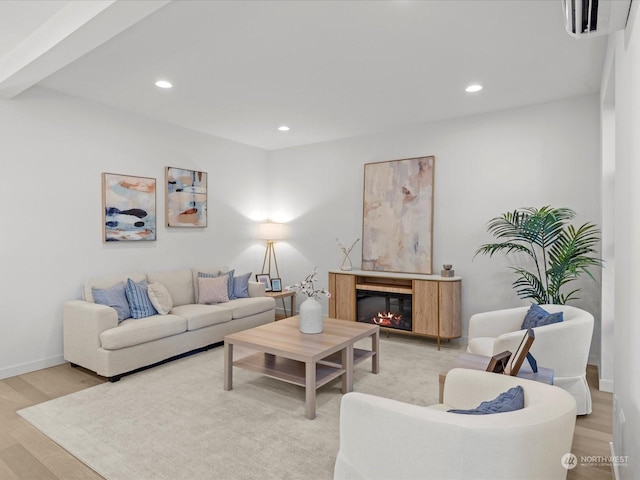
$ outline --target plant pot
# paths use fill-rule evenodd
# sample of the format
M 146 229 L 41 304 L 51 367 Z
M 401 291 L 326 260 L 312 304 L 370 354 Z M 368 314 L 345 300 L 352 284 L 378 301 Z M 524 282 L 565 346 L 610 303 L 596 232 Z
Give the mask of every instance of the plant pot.
M 310 297 L 300 305 L 299 318 L 300 316 L 299 328 L 302 333 L 309 334 L 315 334 L 323 332 L 323 314 L 321 305 L 314 297 Z

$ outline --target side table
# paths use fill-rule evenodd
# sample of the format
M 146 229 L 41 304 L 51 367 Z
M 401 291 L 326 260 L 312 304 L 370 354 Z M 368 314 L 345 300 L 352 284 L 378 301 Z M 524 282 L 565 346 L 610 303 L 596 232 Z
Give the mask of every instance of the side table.
M 446 370 L 440 373 L 439 378 L 439 402 L 443 403 L 443 397 L 444 385 L 447 373 L 454 368 L 464 368 L 476 370 L 486 370 L 491 358 L 486 356 L 465 352 L 458 356 L 451 366 Z M 531 369 L 527 361 L 525 361 L 518 372 L 517 377 L 541 382 L 553 385 L 554 375 L 554 370 L 538 366 L 538 372 L 534 373 Z
M 288 291 L 276 292 L 266 292 L 265 295 L 272 298 L 276 299 L 282 299 L 285 316 L 285 318 L 293 315 L 295 308 L 295 300 L 296 290 L 286 290 Z M 290 308 L 291 312 L 289 315 L 287 312 L 287 308 L 285 302 L 285 298 L 290 297 Z

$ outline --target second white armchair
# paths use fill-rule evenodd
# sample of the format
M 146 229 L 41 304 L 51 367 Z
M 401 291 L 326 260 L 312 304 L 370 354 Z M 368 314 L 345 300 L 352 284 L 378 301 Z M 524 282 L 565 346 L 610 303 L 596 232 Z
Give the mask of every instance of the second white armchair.
M 563 312 L 563 322 L 534 328 L 535 338 L 530 351 L 540 366 L 554 369 L 554 384 L 566 390 L 575 397 L 578 415 L 589 414 L 592 410 L 591 397 L 586 378 L 586 369 L 593 330 L 594 318 L 590 313 L 575 307 L 564 305 L 540 305 L 548 313 Z M 480 313 L 470 316 L 467 352 L 488 356 L 492 356 L 506 350 L 515 352 L 524 333 L 520 327 L 530 307 L 519 307 Z

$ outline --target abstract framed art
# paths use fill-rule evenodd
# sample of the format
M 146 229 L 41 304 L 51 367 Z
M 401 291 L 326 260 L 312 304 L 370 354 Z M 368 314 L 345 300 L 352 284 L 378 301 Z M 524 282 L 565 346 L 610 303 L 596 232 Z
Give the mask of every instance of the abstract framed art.
M 362 270 L 428 274 L 432 274 L 432 245 L 435 156 L 426 156 L 399 160 L 364 164 Z
M 207 227 L 207 173 L 199 171 L 170 167 L 166 167 L 166 226 L 171 227 Z
M 103 238 L 104 242 L 119 241 L 156 241 L 156 179 L 143 177 L 106 173 L 102 173 L 103 225 Z

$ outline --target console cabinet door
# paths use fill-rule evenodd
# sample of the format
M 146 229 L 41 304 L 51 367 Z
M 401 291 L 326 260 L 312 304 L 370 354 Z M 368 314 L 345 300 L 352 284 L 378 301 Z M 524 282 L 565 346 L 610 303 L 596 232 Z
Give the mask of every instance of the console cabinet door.
M 339 274 L 329 273 L 329 290 L 331 294 L 329 301 L 329 317 L 351 321 L 356 321 L 356 276 L 348 274 Z
M 413 280 L 413 297 L 412 312 L 413 332 L 426 335 L 434 336 L 438 336 L 438 302 L 439 298 L 438 285 L 439 282 L 434 281 Z
M 440 282 L 439 302 L 440 316 L 440 336 L 446 338 L 457 338 L 461 336 L 461 281 L 448 281 L 446 282 Z

